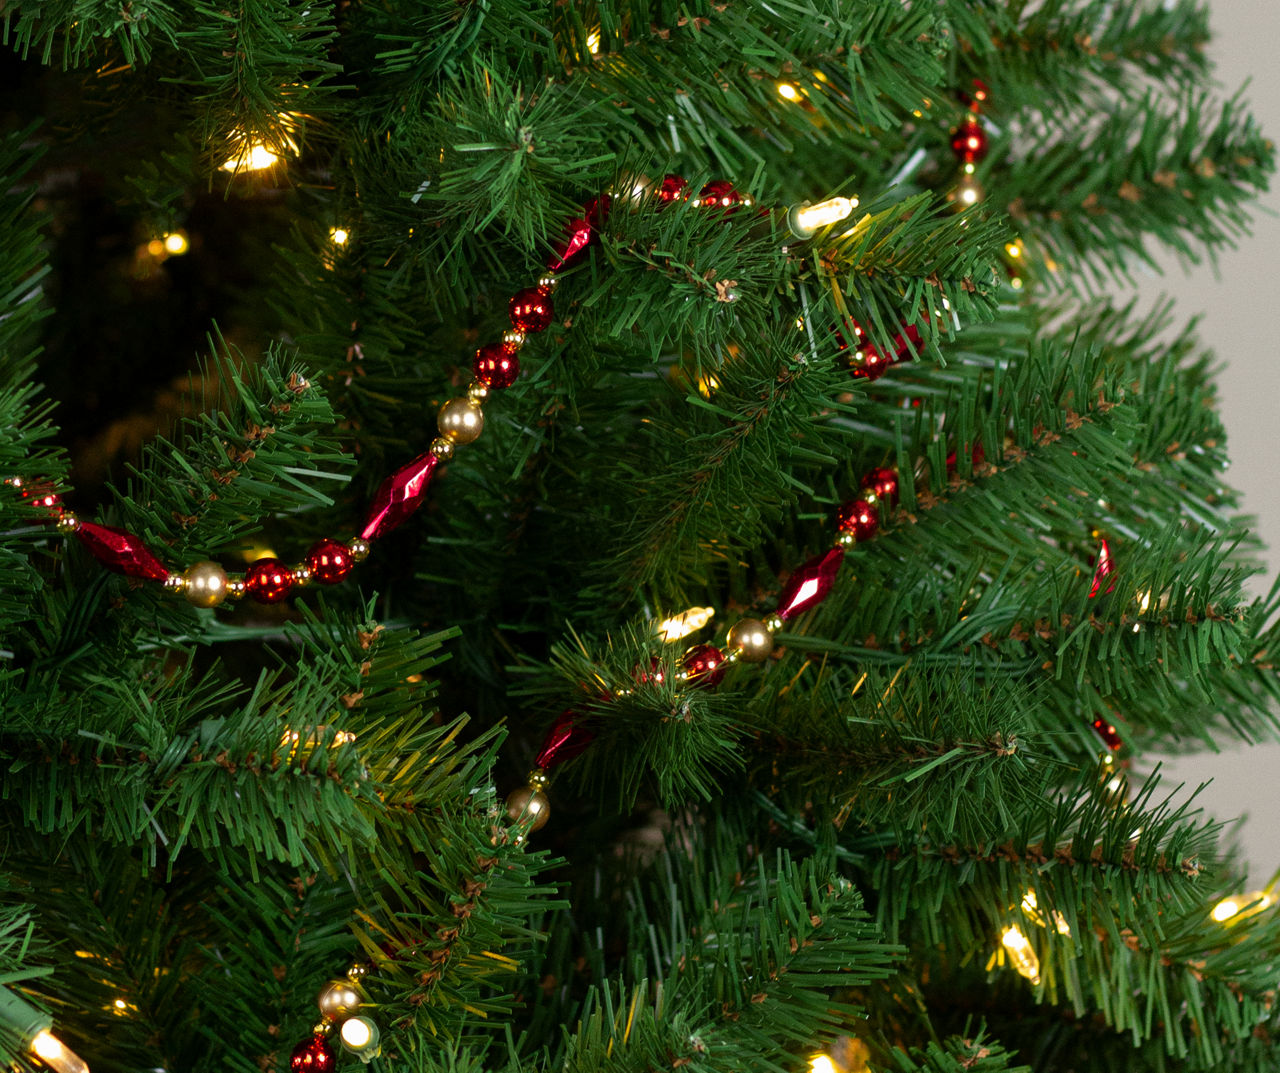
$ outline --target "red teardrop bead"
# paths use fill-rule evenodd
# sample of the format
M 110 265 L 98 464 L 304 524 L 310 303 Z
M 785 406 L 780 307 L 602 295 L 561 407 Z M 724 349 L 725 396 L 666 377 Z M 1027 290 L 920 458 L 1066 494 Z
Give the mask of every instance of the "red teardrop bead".
M 96 560 L 112 571 L 133 577 L 162 581 L 169 576 L 169 572 L 155 557 L 138 536 L 122 529 L 104 526 L 89 522 L 82 522 L 76 530 L 76 535 Z
M 384 479 L 377 492 L 359 534 L 364 540 L 372 540 L 385 535 L 400 525 L 418 509 L 426 492 L 429 481 L 439 462 L 438 457 L 430 452 L 425 452 Z
M 473 372 L 478 382 L 492 389 L 505 389 L 515 382 L 519 374 L 519 364 L 516 351 L 503 343 L 491 343 L 479 349 L 473 361 Z
M 807 561 L 793 573 L 784 586 L 780 595 L 777 616 L 785 620 L 816 606 L 824 600 L 833 586 L 844 556 L 844 548 L 836 547 Z
M 350 550 L 343 544 L 328 538 L 315 542 L 306 554 L 305 561 L 314 579 L 321 584 L 337 584 L 347 577 L 354 565 Z
M 985 130 L 975 119 L 967 119 L 953 133 L 951 139 L 951 147 L 956 156 L 965 163 L 976 163 L 986 156 L 988 149 L 988 139 Z
M 55 522 L 62 512 L 61 498 L 54 485 L 47 481 L 38 481 L 22 487 L 21 496 L 26 504 L 48 513 L 48 520 Z
M 691 646 L 680 659 L 681 668 L 687 676 L 687 683 L 691 686 L 699 688 L 714 688 L 722 681 L 727 668 L 724 653 L 714 646 L 706 644 Z
M 546 329 L 553 319 L 553 308 L 548 290 L 540 287 L 525 288 L 517 293 L 509 301 L 509 312 L 511 323 L 516 330 L 526 333 L 537 333 Z
M 878 467 L 871 470 L 861 478 L 860 484 L 862 488 L 872 491 L 891 506 L 897 505 L 898 497 L 898 476 L 895 469 L 887 467 Z
M 559 273 L 576 261 L 586 249 L 594 236 L 594 228 L 588 220 L 578 217 L 567 222 L 564 237 L 556 242 L 553 247 L 554 253 L 547 263 L 548 270 Z
M 868 540 L 879 528 L 879 518 L 877 509 L 861 498 L 842 505 L 837 514 L 837 526 L 840 531 L 853 533 L 858 541 Z
M 741 203 L 743 197 L 727 180 L 715 180 L 708 183 L 700 190 L 696 200 L 697 205 L 708 208 L 719 207 L 730 209 Z
M 268 604 L 278 603 L 286 598 L 292 585 L 293 579 L 292 573 L 280 559 L 267 557 L 255 561 L 247 569 L 245 579 L 245 593 L 258 602 Z
M 293 1051 L 290 1058 L 290 1073 L 331 1073 L 336 1067 L 336 1058 L 324 1036 L 316 1035 L 298 1045 Z
M 679 175 L 671 173 L 665 175 L 656 191 L 656 196 L 661 204 L 668 204 L 685 198 L 688 181 Z
M 1105 592 L 1109 594 L 1114 591 L 1116 583 L 1112 576 L 1116 568 L 1109 546 L 1108 542 L 1105 538 L 1100 541 L 1099 552 L 1094 564 L 1095 568 L 1092 584 L 1089 594 L 1089 598 L 1094 598 L 1102 591 L 1105 583 L 1106 587 Z
M 584 725 L 583 717 L 570 709 L 560 714 L 545 736 L 540 749 L 533 762 L 536 769 L 548 770 L 581 754 L 595 738 L 595 732 Z

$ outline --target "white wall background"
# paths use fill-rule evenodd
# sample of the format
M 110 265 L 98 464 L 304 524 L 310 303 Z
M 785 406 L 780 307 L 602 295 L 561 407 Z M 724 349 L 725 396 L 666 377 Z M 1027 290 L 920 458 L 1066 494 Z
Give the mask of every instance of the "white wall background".
M 1217 272 L 1206 264 L 1186 273 L 1169 257 L 1164 277 L 1143 279 L 1139 289 L 1145 300 L 1166 292 L 1176 298 L 1180 316 L 1202 312 L 1201 336 L 1227 365 L 1218 382 L 1232 465 L 1225 479 L 1243 494 L 1244 509 L 1257 517 L 1257 528 L 1270 549 L 1267 558 L 1272 577 L 1280 566 L 1280 377 L 1280 217 L 1280 179 L 1255 212 L 1254 235 L 1220 257 Z M 1198 798 L 1208 813 L 1223 821 L 1248 814 L 1239 837 L 1257 887 L 1280 868 L 1280 743 L 1184 757 L 1166 763 L 1165 772 L 1192 787 L 1211 777 L 1215 782 Z M 1215 37 L 1209 51 L 1221 89 L 1229 95 L 1249 79 L 1246 96 L 1266 135 L 1280 143 L 1280 0 L 1210 0 Z M 1255 580 L 1255 591 L 1261 593 L 1269 579 Z

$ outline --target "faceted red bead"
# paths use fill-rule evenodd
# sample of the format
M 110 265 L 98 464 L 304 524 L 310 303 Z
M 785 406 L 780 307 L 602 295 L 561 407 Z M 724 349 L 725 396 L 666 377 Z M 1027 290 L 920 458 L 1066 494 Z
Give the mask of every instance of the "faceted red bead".
M 430 452 L 425 452 L 384 479 L 376 494 L 359 534 L 364 540 L 372 540 L 385 535 L 403 523 L 420 506 L 433 472 L 439 462 L 438 457 Z
M 963 122 L 953 133 L 951 139 L 951 147 L 958 158 L 967 163 L 975 163 L 984 158 L 988 150 L 988 140 L 986 132 L 977 120 L 971 118 Z
M 104 526 L 89 522 L 82 522 L 76 530 L 76 535 L 95 559 L 112 571 L 133 577 L 162 581 L 169 576 L 169 572 L 154 556 L 139 537 L 122 529 Z
M 582 253 L 587 249 L 595 234 L 595 228 L 588 219 L 576 217 L 567 222 L 564 236 L 553 245 L 554 253 L 547 263 L 548 270 L 559 273 L 579 259 Z
M 922 336 L 919 328 L 915 325 L 910 325 L 904 329 L 902 333 L 895 335 L 895 347 L 894 360 L 899 363 L 911 361 L 915 353 L 919 353 L 922 347 Z
M 347 577 L 354 565 L 350 550 L 343 544 L 328 538 L 315 542 L 306 554 L 305 561 L 314 579 L 321 584 L 337 584 Z
M 700 190 L 695 203 L 702 207 L 721 207 L 729 210 L 742 202 L 742 196 L 727 180 L 715 180 L 708 183 Z
M 581 754 L 595 738 L 595 732 L 584 725 L 583 716 L 570 710 L 566 710 L 560 714 L 545 736 L 540 749 L 533 762 L 535 768 L 548 770 Z
M 1116 728 L 1105 720 L 1101 718 L 1096 718 L 1091 725 L 1107 747 L 1113 751 L 1118 751 L 1124 744 Z
M 872 491 L 891 506 L 896 505 L 898 498 L 898 476 L 895 469 L 888 467 L 878 467 L 871 470 L 861 478 L 860 484 L 862 488 Z
M 691 686 L 699 688 L 714 688 L 722 681 L 727 667 L 724 653 L 714 646 L 706 644 L 691 646 L 681 657 L 680 666 L 687 676 L 687 683 Z
M 601 228 L 610 214 L 612 203 L 612 197 L 607 193 L 603 193 L 588 200 L 583 207 L 583 217 L 595 228 Z
M 61 500 L 54 485 L 47 481 L 39 481 L 23 487 L 21 493 L 22 499 L 29 505 L 49 513 L 49 520 L 54 521 L 62 512 Z
M 293 574 L 280 559 L 267 557 L 254 561 L 247 569 L 245 579 L 245 593 L 258 602 L 266 604 L 278 603 L 287 597 L 293 582 Z
M 546 329 L 553 319 L 553 309 L 549 292 L 542 286 L 522 289 L 509 300 L 509 312 L 512 325 L 516 330 L 526 333 L 537 333 Z
M 844 548 L 836 547 L 807 561 L 793 573 L 784 586 L 780 595 L 777 616 L 785 620 L 812 608 L 824 600 L 833 586 L 844 556 Z
M 879 516 L 876 507 L 862 499 L 858 499 L 843 505 L 837 513 L 837 526 L 840 531 L 853 533 L 858 541 L 868 540 L 879 528 Z
M 678 200 L 683 200 L 686 195 L 685 191 L 688 185 L 688 181 L 678 174 L 669 173 L 665 175 L 656 191 L 656 196 L 662 204 L 668 204 Z
M 1111 577 L 1116 568 L 1109 546 L 1108 542 L 1105 538 L 1100 541 L 1099 553 L 1094 563 L 1095 567 L 1092 585 L 1089 594 L 1089 598 L 1095 598 L 1102 590 L 1105 584 L 1107 595 L 1114 591 L 1116 583 Z
M 851 374 L 854 379 L 866 379 L 871 382 L 877 380 L 887 372 L 893 363 L 875 347 L 868 343 L 862 343 L 855 352 L 855 357 L 850 364 Z
M 290 1058 L 290 1073 L 329 1073 L 336 1069 L 336 1057 L 324 1036 L 316 1035 L 298 1045 L 293 1051 Z
M 479 349 L 473 361 L 473 372 L 479 382 L 492 389 L 505 389 L 515 382 L 519 373 L 519 364 L 516 350 L 503 343 L 491 343 Z

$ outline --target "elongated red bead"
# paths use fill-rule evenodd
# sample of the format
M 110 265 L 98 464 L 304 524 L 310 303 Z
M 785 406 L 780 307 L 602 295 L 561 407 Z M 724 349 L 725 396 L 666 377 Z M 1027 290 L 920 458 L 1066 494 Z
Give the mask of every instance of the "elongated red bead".
M 385 535 L 400 525 L 420 506 L 432 474 L 439 462 L 438 456 L 427 451 L 387 477 L 379 488 L 358 536 L 366 540 L 372 540 Z
M 1100 541 L 1100 547 L 1095 563 L 1095 570 L 1088 598 L 1094 598 L 1102 591 L 1105 584 L 1105 592 L 1109 594 L 1114 591 L 1116 582 L 1112 576 L 1116 568 L 1114 560 L 1107 540 L 1105 538 Z
M 836 547 L 807 561 L 793 573 L 784 586 L 779 599 L 777 616 L 785 620 L 816 606 L 824 600 L 833 586 L 844 556 L 844 547 Z
M 112 571 L 133 577 L 162 581 L 169 576 L 169 572 L 155 557 L 138 536 L 122 529 L 104 526 L 89 522 L 82 522 L 76 530 L 76 535 L 95 559 Z
M 533 762 L 536 769 L 548 770 L 581 754 L 595 738 L 595 732 L 587 727 L 582 716 L 570 709 L 560 714 L 545 736 L 540 749 Z

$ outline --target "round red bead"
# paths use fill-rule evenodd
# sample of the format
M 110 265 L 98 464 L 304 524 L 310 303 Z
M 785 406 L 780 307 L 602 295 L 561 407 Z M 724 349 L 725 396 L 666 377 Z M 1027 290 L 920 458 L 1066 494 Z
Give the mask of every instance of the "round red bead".
M 262 558 L 252 563 L 246 572 L 245 581 L 245 593 L 256 601 L 266 604 L 277 603 L 285 599 L 289 592 L 293 581 L 292 573 L 281 560 L 274 558 Z
M 509 308 L 511 322 L 516 330 L 526 333 L 537 333 L 546 329 L 551 322 L 553 315 L 553 308 L 548 291 L 540 287 L 522 289 L 510 299 Z
M 323 1036 L 316 1035 L 298 1045 L 293 1051 L 290 1058 L 290 1073 L 329 1073 L 336 1068 L 336 1059 L 333 1051 Z
M 345 545 L 329 538 L 325 538 L 315 543 L 307 553 L 305 561 L 314 579 L 321 584 L 336 584 L 345 579 L 354 565 L 350 550 Z
M 842 506 L 837 515 L 837 526 L 842 532 L 852 532 L 859 541 L 868 539 L 877 531 L 879 524 L 878 512 L 874 506 L 859 498 Z
M 953 132 L 951 139 L 951 147 L 956 156 L 966 163 L 977 162 L 984 158 L 988 150 L 988 139 L 985 130 L 976 120 L 968 119 Z
M 857 379 L 877 380 L 887 372 L 893 363 L 875 347 L 869 344 L 862 344 L 857 349 L 851 365 L 852 376 Z
M 713 688 L 721 682 L 724 676 L 726 667 L 724 654 L 715 646 L 703 644 L 693 646 L 686 651 L 680 661 L 681 668 L 687 676 L 687 681 L 689 685 L 701 688 Z
M 661 203 L 667 204 L 685 198 L 688 181 L 681 176 L 671 173 L 665 175 L 656 191 L 656 196 Z
M 502 343 L 492 343 L 480 348 L 473 362 L 473 372 L 478 382 L 492 389 L 505 389 L 515 382 L 519 374 L 519 363 L 515 350 Z
M 861 487 L 871 491 L 891 505 L 896 505 L 898 498 L 898 476 L 896 470 L 888 467 L 876 467 L 863 476 L 860 482 Z
M 719 207 L 730 208 L 737 205 L 742 201 L 742 197 L 727 180 L 716 180 L 706 184 L 700 191 L 697 198 L 697 204 L 703 207 Z

